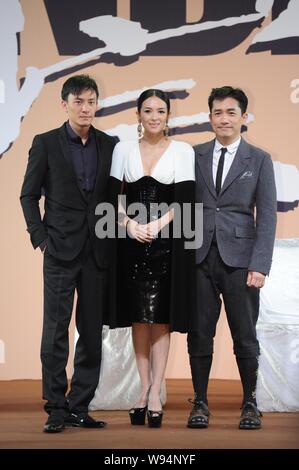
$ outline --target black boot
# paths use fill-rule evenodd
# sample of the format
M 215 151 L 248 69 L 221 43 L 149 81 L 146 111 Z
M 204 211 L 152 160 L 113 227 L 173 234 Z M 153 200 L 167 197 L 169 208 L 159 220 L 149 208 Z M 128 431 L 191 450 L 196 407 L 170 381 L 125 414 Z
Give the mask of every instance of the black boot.
M 189 399 L 189 402 L 193 404 L 193 407 L 190 413 L 187 424 L 187 427 L 192 428 L 207 428 L 209 424 L 209 419 L 210 413 L 207 404 L 200 400 L 199 401 L 195 395 L 195 400 Z

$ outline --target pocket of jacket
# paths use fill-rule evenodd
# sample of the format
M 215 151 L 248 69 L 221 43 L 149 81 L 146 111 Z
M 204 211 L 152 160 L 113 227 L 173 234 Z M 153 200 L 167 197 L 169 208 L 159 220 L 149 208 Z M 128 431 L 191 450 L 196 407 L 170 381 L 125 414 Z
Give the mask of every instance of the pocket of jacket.
M 237 238 L 255 238 L 255 228 L 253 227 L 241 226 L 237 226 L 235 229 L 235 234 Z

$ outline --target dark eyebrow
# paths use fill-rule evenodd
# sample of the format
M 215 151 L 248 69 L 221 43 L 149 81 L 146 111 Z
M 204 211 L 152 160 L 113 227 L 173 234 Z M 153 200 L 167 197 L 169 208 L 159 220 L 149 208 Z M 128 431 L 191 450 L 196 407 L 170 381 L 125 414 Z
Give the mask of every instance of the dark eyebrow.
M 222 110 L 224 109 L 217 108 L 212 111 L 212 112 L 223 111 L 236 111 L 237 107 L 235 108 L 229 108 Z
M 85 99 L 83 98 L 82 98 L 78 96 L 77 95 L 74 99 L 77 100 L 82 101 Z M 96 98 L 87 98 L 87 101 L 96 101 Z
M 143 108 L 145 109 L 143 110 L 152 110 L 154 109 L 148 106 Z M 157 109 L 158 111 L 162 110 L 166 110 L 166 106 L 165 108 L 163 107 Z

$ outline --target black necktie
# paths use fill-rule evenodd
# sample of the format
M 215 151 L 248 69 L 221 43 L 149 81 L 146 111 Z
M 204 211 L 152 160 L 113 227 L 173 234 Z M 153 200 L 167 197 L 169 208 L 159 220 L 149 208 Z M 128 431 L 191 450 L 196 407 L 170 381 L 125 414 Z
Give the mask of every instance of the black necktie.
M 224 158 L 226 151 L 227 153 L 227 148 L 223 148 L 225 147 L 221 148 L 221 155 L 218 164 L 216 178 L 216 190 L 217 196 L 219 195 L 221 188 L 222 179 L 224 163 Z

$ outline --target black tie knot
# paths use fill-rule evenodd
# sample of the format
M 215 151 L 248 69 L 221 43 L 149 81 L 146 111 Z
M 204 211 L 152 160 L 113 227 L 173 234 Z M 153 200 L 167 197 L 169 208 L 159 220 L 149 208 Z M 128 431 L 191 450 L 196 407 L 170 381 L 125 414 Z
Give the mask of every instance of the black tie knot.
M 218 164 L 216 178 L 216 190 L 217 196 L 220 192 L 222 183 L 222 179 L 224 163 L 224 158 L 226 151 L 227 153 L 227 148 L 223 147 L 221 149 L 221 153 Z

